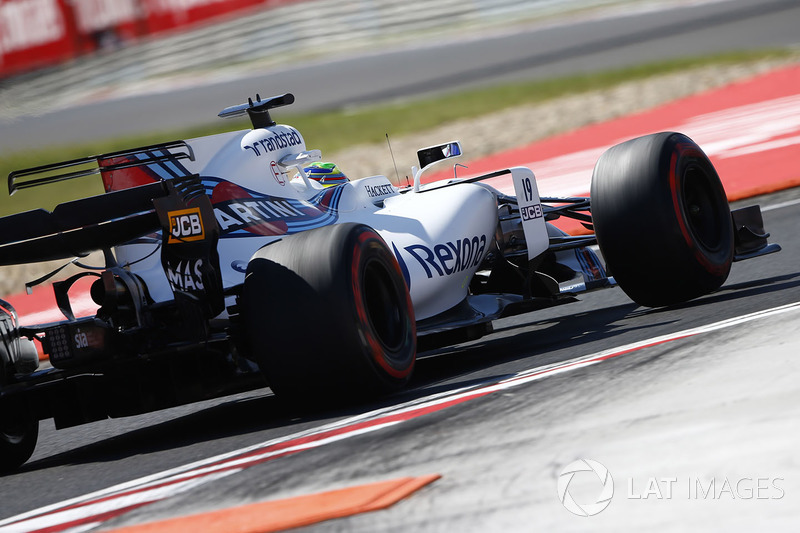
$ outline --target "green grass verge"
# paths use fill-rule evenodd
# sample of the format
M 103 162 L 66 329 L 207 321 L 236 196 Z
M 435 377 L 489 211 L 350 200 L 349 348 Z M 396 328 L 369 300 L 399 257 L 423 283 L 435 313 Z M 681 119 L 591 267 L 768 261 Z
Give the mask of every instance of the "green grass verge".
M 382 143 L 387 132 L 394 136 L 426 130 L 454 120 L 488 114 L 516 106 L 540 102 L 563 96 L 610 88 L 625 82 L 713 65 L 726 65 L 792 57 L 797 52 L 789 50 L 764 50 L 766 51 L 734 53 L 656 63 L 609 72 L 503 85 L 428 98 L 353 109 L 305 114 L 294 114 L 282 111 L 275 116 L 279 121 L 290 124 L 302 132 L 308 146 L 321 149 L 325 153 L 362 143 Z M 87 144 L 52 147 L 45 151 L 19 152 L 0 158 L 0 176 L 5 177 L 12 170 L 176 139 L 184 139 L 249 127 L 247 120 L 227 121 L 218 120 L 209 126 L 133 137 L 128 137 Z M 0 216 L 40 207 L 50 209 L 58 203 L 103 192 L 97 176 L 19 191 L 11 198 L 3 191 L 0 195 Z

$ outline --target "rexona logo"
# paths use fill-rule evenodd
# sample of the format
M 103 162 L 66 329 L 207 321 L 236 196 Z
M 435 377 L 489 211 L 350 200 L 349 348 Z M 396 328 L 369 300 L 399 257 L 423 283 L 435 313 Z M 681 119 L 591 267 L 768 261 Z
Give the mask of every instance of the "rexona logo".
M 558 493 L 559 499 L 566 509 L 574 514 L 586 517 L 595 515 L 600 513 L 610 504 L 614 491 L 613 479 L 609 471 L 599 462 L 587 459 L 581 459 L 567 465 L 560 474 L 558 480 Z M 598 496 L 592 501 L 584 503 L 579 503 L 575 500 L 570 492 L 570 485 L 578 472 L 593 472 L 597 478 Z
M 484 235 L 464 238 L 435 245 L 431 247 L 419 244 L 406 246 L 405 250 L 422 266 L 428 278 L 432 278 L 434 273 L 438 276 L 449 275 L 477 267 L 484 255 L 488 238 Z
M 205 234 L 199 208 L 188 209 L 168 212 L 170 227 L 170 235 L 168 241 L 169 244 L 204 240 Z

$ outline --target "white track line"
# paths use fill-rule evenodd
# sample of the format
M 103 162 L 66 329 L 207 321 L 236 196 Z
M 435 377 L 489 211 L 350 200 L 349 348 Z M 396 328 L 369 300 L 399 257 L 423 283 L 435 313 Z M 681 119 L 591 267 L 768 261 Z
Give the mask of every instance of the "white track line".
M 762 212 L 772 211 L 800 204 L 800 199 L 793 199 L 795 200 L 790 200 L 766 206 L 761 208 Z
M 499 391 L 517 387 L 530 382 L 592 365 L 646 348 L 786 313 L 800 311 L 799 302 L 748 314 L 706 325 L 648 339 L 561 362 L 521 371 L 499 380 L 495 378 L 472 386 L 448 391 L 358 415 L 308 430 L 164 471 L 31 511 L 0 521 L 0 532 L 27 531 L 43 528 L 61 531 L 64 524 L 76 519 L 88 520 L 97 514 L 99 500 L 103 500 L 102 510 L 119 509 L 138 503 L 157 501 L 175 493 L 166 491 L 163 497 L 154 499 L 153 487 L 162 485 L 195 487 L 206 482 L 221 478 L 270 459 L 339 441 L 395 425 L 401 422 Z

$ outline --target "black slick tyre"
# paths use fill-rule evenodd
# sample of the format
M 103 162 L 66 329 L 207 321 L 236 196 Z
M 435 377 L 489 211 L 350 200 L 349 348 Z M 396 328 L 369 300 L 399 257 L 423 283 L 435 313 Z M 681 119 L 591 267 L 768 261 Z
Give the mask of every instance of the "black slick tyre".
M 641 305 L 655 307 L 672 305 L 698 297 L 718 289 L 727 279 L 733 258 L 734 238 L 732 221 L 726 196 L 717 173 L 709 159 L 692 139 L 680 133 L 664 132 L 633 139 L 610 148 L 599 159 L 594 170 L 591 186 L 591 206 L 593 223 L 599 246 L 611 273 L 628 296 Z
M 33 454 L 38 438 L 39 422 L 26 402 L 7 399 L 0 403 L 0 474 L 5 474 L 14 471 L 26 462 Z
M 396 260 L 381 237 L 366 225 L 348 223 L 324 227 L 290 236 L 262 248 L 250 259 L 240 300 L 245 329 L 245 344 L 249 356 L 259 364 L 270 386 L 277 395 L 307 406 L 321 401 L 334 402 L 384 394 L 402 388 L 410 378 L 416 358 L 416 333 L 412 306 L 406 285 Z

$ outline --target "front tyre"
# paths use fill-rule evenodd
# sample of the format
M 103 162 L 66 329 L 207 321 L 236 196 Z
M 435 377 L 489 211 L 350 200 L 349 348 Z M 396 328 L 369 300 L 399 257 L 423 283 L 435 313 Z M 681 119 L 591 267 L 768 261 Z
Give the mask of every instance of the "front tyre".
M 317 403 L 325 395 L 329 401 L 356 398 L 391 392 L 402 388 L 410 378 L 416 357 L 416 333 L 410 296 L 396 260 L 381 237 L 369 227 L 358 224 L 339 224 L 308 231 L 285 238 L 258 250 L 249 263 L 241 298 L 241 311 L 245 322 L 247 350 L 263 371 L 275 394 L 306 404 Z
M 733 225 L 725 192 L 713 165 L 697 144 L 681 133 L 664 132 L 637 138 L 612 147 L 602 155 L 595 166 L 591 186 L 591 205 L 593 222 L 599 246 L 610 272 L 628 296 L 641 305 L 653 307 L 666 306 L 690 300 L 718 289 L 727 278 L 733 258 L 734 248 Z

